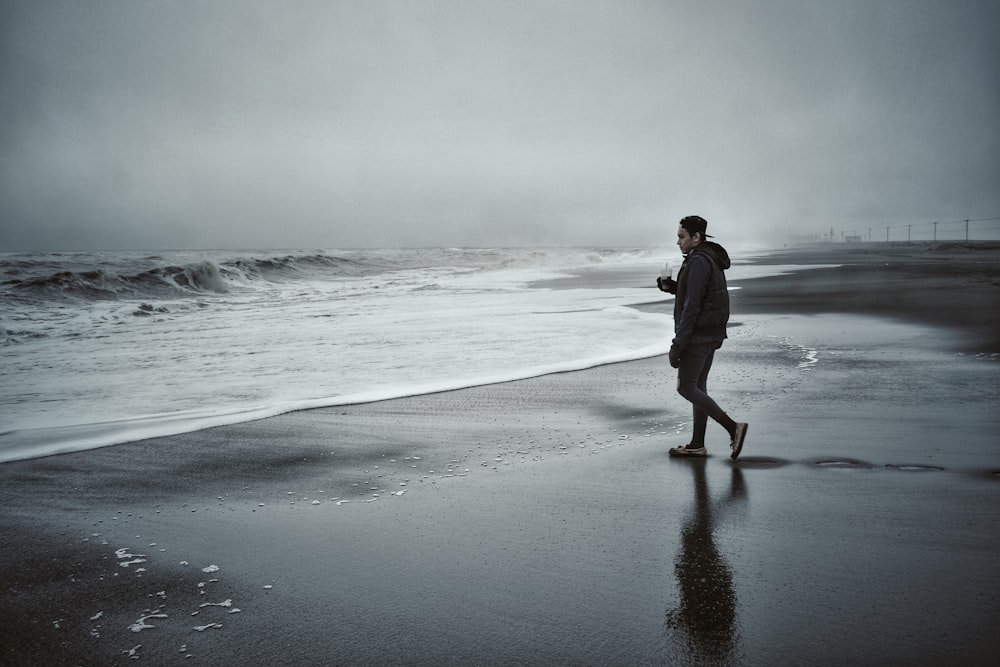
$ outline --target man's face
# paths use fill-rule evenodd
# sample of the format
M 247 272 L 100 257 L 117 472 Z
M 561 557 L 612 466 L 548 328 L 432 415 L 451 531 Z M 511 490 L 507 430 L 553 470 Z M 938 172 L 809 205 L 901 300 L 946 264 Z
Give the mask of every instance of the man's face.
M 679 227 L 677 234 L 677 245 L 684 256 L 687 255 L 700 241 L 700 235 L 695 237 L 691 236 L 688 231 L 683 227 Z

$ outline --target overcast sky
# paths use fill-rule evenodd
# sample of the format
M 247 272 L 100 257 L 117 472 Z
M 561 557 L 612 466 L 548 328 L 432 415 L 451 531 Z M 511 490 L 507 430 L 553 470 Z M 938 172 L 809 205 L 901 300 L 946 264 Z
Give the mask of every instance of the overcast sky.
M 681 216 L 699 212 L 722 242 L 778 237 L 782 234 L 1000 215 L 1000 4 L 993 0 L 768 0 L 740 1 L 301 0 L 4 1 L 0 13 L 0 250 L 546 245 L 667 245 Z

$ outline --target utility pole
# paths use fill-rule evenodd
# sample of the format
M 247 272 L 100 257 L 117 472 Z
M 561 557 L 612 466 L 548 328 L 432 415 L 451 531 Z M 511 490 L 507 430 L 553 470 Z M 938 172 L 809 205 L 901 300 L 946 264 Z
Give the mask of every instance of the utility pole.
M 965 220 L 965 239 L 968 243 L 969 237 L 969 224 L 970 220 L 966 219 L 968 220 Z
M 869 228 L 868 231 L 868 241 L 871 242 L 871 234 L 872 228 Z
M 937 237 L 937 228 L 938 222 L 935 221 L 933 224 L 934 225 L 934 229 L 933 240 L 936 241 Z
M 907 225 L 908 231 L 908 235 L 907 240 L 908 244 L 911 240 L 911 229 L 912 225 L 910 224 Z

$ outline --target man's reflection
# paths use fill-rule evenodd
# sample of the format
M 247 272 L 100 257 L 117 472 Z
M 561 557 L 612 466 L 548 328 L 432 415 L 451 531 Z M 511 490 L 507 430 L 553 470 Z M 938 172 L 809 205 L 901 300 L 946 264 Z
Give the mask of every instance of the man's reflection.
M 731 569 L 715 545 L 713 537 L 714 522 L 713 510 L 705 474 L 706 460 L 687 460 L 684 465 L 690 465 L 694 478 L 695 499 L 691 516 L 682 529 L 681 538 L 681 550 L 674 565 L 680 592 L 680 607 L 667 613 L 667 626 L 685 640 L 684 646 L 675 647 L 687 653 L 694 663 L 725 663 L 734 657 L 737 630 L 736 601 Z M 718 501 L 714 509 L 716 514 L 721 514 L 733 500 L 747 497 L 741 469 L 733 467 L 730 495 Z

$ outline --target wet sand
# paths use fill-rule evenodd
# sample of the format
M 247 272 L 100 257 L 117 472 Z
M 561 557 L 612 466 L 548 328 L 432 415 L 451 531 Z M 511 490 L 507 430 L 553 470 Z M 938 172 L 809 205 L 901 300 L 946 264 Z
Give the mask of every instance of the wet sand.
M 146 664 L 390 665 L 395 664 L 901 664 L 997 664 L 1000 653 L 1000 470 L 1000 368 L 985 320 L 996 316 L 998 264 L 992 250 L 955 251 L 951 266 L 923 257 L 882 255 L 845 266 L 742 282 L 734 293 L 731 337 L 716 359 L 711 392 L 735 416 L 752 424 L 743 458 L 731 463 L 722 429 L 710 426 L 707 461 L 671 461 L 665 451 L 689 437 L 689 408 L 674 392 L 674 371 L 660 358 L 416 398 L 286 415 L 279 418 L 93 451 L 0 465 L 0 579 L 0 663 L 13 665 Z M 980 316 L 938 318 L 918 297 L 934 294 L 945 311 L 978 302 L 948 298 L 975 274 Z M 841 263 L 856 250 L 833 248 L 791 252 L 770 262 Z M 937 276 L 917 286 L 908 271 Z
M 1000 353 L 1000 242 L 949 242 L 830 244 L 773 252 L 760 263 L 839 264 L 838 268 L 811 269 L 807 280 L 801 273 L 750 282 L 736 297 L 734 308 L 752 312 L 841 313 L 867 314 L 947 327 L 960 335 L 960 340 L 949 340 L 948 344 L 962 346 L 966 351 Z

